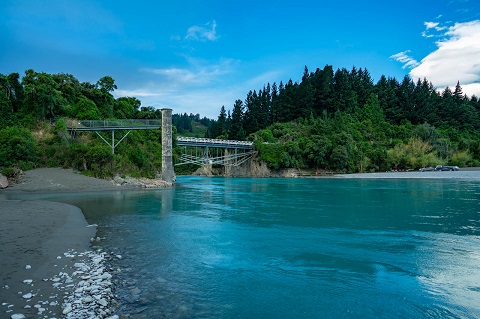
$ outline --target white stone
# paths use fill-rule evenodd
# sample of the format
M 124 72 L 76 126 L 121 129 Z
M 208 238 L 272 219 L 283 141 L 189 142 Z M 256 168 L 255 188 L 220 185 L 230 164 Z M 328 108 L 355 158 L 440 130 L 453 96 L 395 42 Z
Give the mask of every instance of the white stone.
M 23 280 L 23 283 L 28 284 L 30 284 L 34 281 L 31 279 L 25 279 L 27 280 Z
M 26 264 L 25 269 L 31 269 L 32 268 L 31 265 L 27 265 Z
M 123 256 L 119 255 L 114 256 L 118 259 L 122 259 L 122 257 Z
M 9 318 L 14 319 L 23 319 L 26 317 L 22 314 L 14 314 Z
M 103 306 L 104 306 L 104 307 L 108 305 L 107 301 L 106 300 L 102 298 L 103 299 L 98 300 L 98 303 Z
M 0 175 L 0 188 L 3 189 L 8 187 L 9 185 L 9 183 L 7 177 L 1 174 Z
M 32 296 L 32 293 L 28 293 L 22 296 L 22 297 L 26 299 L 28 299 L 32 298 L 33 294 Z
M 67 304 L 65 308 L 63 309 L 62 313 L 65 315 L 71 312 L 72 310 L 72 308 L 70 304 Z
M 85 297 L 83 300 L 83 302 L 88 303 L 92 302 L 93 300 L 93 298 L 89 296 Z
M 112 275 L 108 273 L 104 273 L 101 277 L 103 279 L 111 279 L 112 277 Z

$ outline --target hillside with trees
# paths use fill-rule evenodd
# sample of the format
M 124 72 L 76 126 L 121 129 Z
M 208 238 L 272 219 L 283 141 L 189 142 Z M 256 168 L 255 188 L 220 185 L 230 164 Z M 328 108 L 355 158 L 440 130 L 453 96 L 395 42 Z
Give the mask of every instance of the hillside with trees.
M 118 173 L 126 173 L 132 176 L 143 176 L 152 177 L 161 170 L 161 130 L 133 131 L 118 146 L 115 153 L 93 132 L 77 133 L 75 137 L 66 131 L 66 123 L 68 119 L 86 120 L 121 119 L 161 119 L 161 111 L 149 106 L 145 107 L 141 106 L 141 101 L 133 97 L 114 98 L 112 93 L 117 87 L 113 78 L 109 76 L 102 77 L 96 83 L 80 82 L 71 74 L 50 74 L 28 70 L 22 78 L 16 73 L 5 75 L 0 74 L 0 168 L 4 175 L 13 176 L 18 169 L 26 170 L 38 167 L 58 167 L 73 168 L 98 177 L 110 177 Z M 200 119 L 200 115 L 174 115 L 174 121 L 180 131 L 190 136 L 204 137 L 208 128 L 214 121 L 207 119 Z M 111 138 L 108 133 L 102 133 L 107 140 Z
M 393 169 L 414 169 L 442 164 L 477 167 L 480 163 L 480 103 L 477 97 L 465 97 L 459 82 L 454 89 L 447 88 L 440 92 L 426 79 L 414 81 L 407 76 L 400 81 L 383 76 L 375 83 L 366 69 L 334 69 L 329 65 L 310 73 L 306 66 L 300 83 L 292 81 L 268 84 L 261 89 L 248 92 L 244 100 L 235 100 L 231 111 L 222 106 L 217 121 L 194 114 L 173 114 L 174 133 L 186 136 L 252 140 L 260 158 L 272 169 L 294 168 L 348 172 L 383 171 Z M 104 76 L 95 83 L 81 82 L 69 74 L 50 74 L 28 70 L 22 77 L 17 73 L 0 76 L 0 168 L 4 175 L 13 175 L 17 169 L 26 170 L 37 167 L 60 167 L 73 168 L 98 177 L 110 177 L 117 173 L 133 176 L 154 176 L 161 168 L 160 130 L 134 131 L 117 147 L 115 154 L 93 131 L 72 136 L 66 130 L 67 119 L 91 120 L 136 118 L 141 119 L 160 119 L 161 111 L 153 107 L 141 105 L 141 101 L 133 97 L 114 98 L 113 93 L 117 87 L 112 77 Z M 177 173 L 188 173 L 194 170 L 194 166 L 178 166 Z M 181 149 L 175 148 L 174 157 L 179 156 Z
M 463 166 L 477 166 L 480 162 L 480 102 L 476 96 L 469 98 L 463 92 L 459 82 L 453 90 L 447 87 L 441 93 L 426 79 L 414 81 L 406 75 L 401 81 L 383 76 L 375 83 L 366 69 L 339 69 L 335 71 L 328 65 L 311 73 L 305 68 L 301 81 L 267 85 L 258 91 L 249 91 L 244 101 L 236 100 L 231 112 L 222 107 L 211 137 L 253 140 L 261 158 L 273 169 L 295 168 L 349 172 L 357 172 L 413 169 L 444 164 Z

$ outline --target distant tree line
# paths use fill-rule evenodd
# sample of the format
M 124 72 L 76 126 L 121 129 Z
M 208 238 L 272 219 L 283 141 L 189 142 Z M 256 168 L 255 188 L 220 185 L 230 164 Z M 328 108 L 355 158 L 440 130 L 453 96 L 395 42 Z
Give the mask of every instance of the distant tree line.
M 210 136 L 233 139 L 251 139 L 265 142 L 256 144 L 261 156 L 272 168 L 307 168 L 355 171 L 416 168 L 420 166 L 447 163 L 457 163 L 461 165 L 477 165 L 480 159 L 479 155 L 480 101 L 476 96 L 467 97 L 463 93 L 459 82 L 453 90 L 447 87 L 441 93 L 426 79 L 415 81 L 406 75 L 400 82 L 394 78 L 382 76 L 376 85 L 367 70 L 353 68 L 349 72 L 346 68 L 335 70 L 328 65 L 311 73 L 306 66 L 300 83 L 292 81 L 268 84 L 258 91 L 249 91 L 244 101 L 236 99 L 231 112 L 222 107 Z
M 469 98 L 465 96 L 459 82 L 453 90 L 447 86 L 440 94 L 428 79 L 419 80 L 415 83 L 409 76 L 405 76 L 401 82 L 394 78 L 381 77 L 375 85 L 367 69 L 357 69 L 353 67 L 351 72 L 344 68 L 334 72 L 333 67 L 328 65 L 321 69 L 317 68 L 315 72 L 309 72 L 306 66 L 300 83 L 289 80 L 285 85 L 282 81 L 279 85 L 269 83 L 258 91 L 248 92 L 245 100 L 236 100 L 231 112 L 222 107 L 214 130 L 212 135 L 218 136 L 222 135 L 234 139 L 246 138 L 250 134 L 278 122 L 287 122 L 300 118 L 306 118 L 310 116 L 318 117 L 327 114 L 331 116 L 337 112 L 352 114 L 364 106 L 372 93 L 376 95 L 386 120 L 393 124 L 400 124 L 405 121 L 409 121 L 412 125 L 427 123 L 436 127 L 452 127 L 469 130 L 480 128 L 480 100 L 475 96 Z
M 196 122 L 203 126 L 206 130 L 203 135 L 197 137 L 205 137 L 206 133 L 208 136 L 208 130 L 211 130 L 215 123 L 215 120 L 206 117 L 200 118 L 200 114 L 196 114 L 190 113 L 188 116 L 186 112 L 182 114 L 172 114 L 172 124 L 176 127 L 178 134 L 194 134 L 194 126 Z

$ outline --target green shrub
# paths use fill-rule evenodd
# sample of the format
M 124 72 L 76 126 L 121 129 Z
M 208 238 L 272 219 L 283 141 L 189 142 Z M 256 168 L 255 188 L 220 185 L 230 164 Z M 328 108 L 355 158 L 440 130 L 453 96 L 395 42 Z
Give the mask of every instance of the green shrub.
M 8 127 L 0 130 L 0 167 L 22 166 L 22 169 L 33 167 L 38 158 L 38 154 L 39 152 L 37 144 L 30 131 L 21 127 Z
M 105 165 L 113 160 L 113 155 L 111 150 L 108 146 L 101 144 L 102 145 L 96 145 L 89 148 L 85 155 L 85 158 L 87 162 L 87 165 L 92 166 L 100 167 Z
M 5 177 L 11 178 L 15 176 L 16 175 L 16 171 L 15 169 L 11 167 L 6 167 L 8 168 L 5 168 L 0 171 L 2 175 L 7 176 Z
M 149 162 L 147 156 L 144 151 L 141 148 L 137 147 L 136 147 L 129 149 L 128 156 L 130 159 L 137 167 L 141 169 L 149 165 Z
M 473 157 L 472 156 L 468 150 L 464 151 L 455 152 L 449 162 L 450 165 L 456 165 L 460 167 L 463 167 L 470 166 L 473 161 Z

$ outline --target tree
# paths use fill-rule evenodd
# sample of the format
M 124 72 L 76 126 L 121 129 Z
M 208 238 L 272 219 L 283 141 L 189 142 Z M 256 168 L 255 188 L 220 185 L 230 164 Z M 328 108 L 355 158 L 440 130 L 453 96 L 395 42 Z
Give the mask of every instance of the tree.
M 108 92 L 113 92 L 117 87 L 115 83 L 115 80 L 110 76 L 104 76 L 97 81 L 96 86 L 101 89 L 100 90 Z
M 328 111 L 332 113 L 339 111 L 343 112 L 352 113 L 357 109 L 358 105 L 357 100 L 357 96 L 356 92 L 352 88 L 351 77 L 348 71 L 345 68 L 337 70 L 334 76 L 333 90 L 333 101 L 331 107 Z
M 358 112 L 359 119 L 362 121 L 369 120 L 377 125 L 379 125 L 385 121 L 384 115 L 382 110 L 380 106 L 380 103 L 378 99 L 376 94 L 371 93 L 363 108 Z
M 221 109 L 218 119 L 218 120 L 215 126 L 213 134 L 215 138 L 225 138 L 228 133 L 226 128 L 227 116 L 226 110 L 224 106 L 222 106 Z
M 0 91 L 0 127 L 5 127 L 11 125 L 11 120 L 13 117 L 13 110 L 11 101 L 8 98 L 4 91 Z
M 243 102 L 240 100 L 236 100 L 234 105 L 233 108 L 230 125 L 228 135 L 229 139 L 238 140 L 244 140 L 245 138 L 245 132 L 242 125 L 244 113 L 243 115 Z
M 61 92 L 56 89 L 57 85 L 52 76 L 44 72 L 38 73 L 32 70 L 27 70 L 22 80 L 22 84 L 24 88 L 23 114 L 32 114 L 34 117 L 42 120 L 48 118 L 55 118 L 57 114 L 62 114 L 64 104 L 66 104 Z
M 80 120 L 96 120 L 100 119 L 100 113 L 95 103 L 87 98 L 83 98 L 78 102 L 77 102 L 73 110 L 72 111 L 72 116 Z
M 316 114 L 319 115 L 325 111 L 334 109 L 329 105 L 331 102 L 331 96 L 333 88 L 332 87 L 334 74 L 332 66 L 326 65 L 323 70 L 317 68 L 315 72 L 310 78 L 315 91 L 314 101 L 314 105 L 313 107 Z
M 22 85 L 19 80 L 19 73 L 12 73 L 7 76 L 0 74 L 0 90 L 4 92 L 5 96 L 9 99 L 12 107 L 12 112 L 16 113 L 21 109 L 24 97 L 24 90 Z
M 116 100 L 114 110 L 115 117 L 118 118 L 131 119 L 135 118 L 138 111 L 141 105 L 141 101 L 134 97 L 121 97 Z
M 30 131 L 24 128 L 12 126 L 0 130 L 0 167 L 6 167 L 19 166 L 23 169 L 31 169 L 31 168 L 37 160 L 38 152 L 38 148 L 34 139 Z

